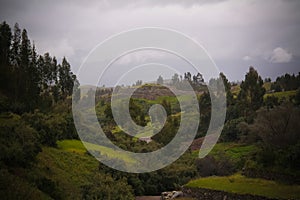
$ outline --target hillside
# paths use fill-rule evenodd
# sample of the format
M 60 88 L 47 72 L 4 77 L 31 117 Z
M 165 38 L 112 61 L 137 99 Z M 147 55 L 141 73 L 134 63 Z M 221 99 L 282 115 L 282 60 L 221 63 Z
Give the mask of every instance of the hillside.
M 121 193 L 124 199 L 133 199 L 131 187 L 127 185 L 127 183 L 123 181 L 116 182 L 111 176 L 100 172 L 98 169 L 99 163 L 95 158 L 87 154 L 86 150 L 83 149 L 81 145 L 77 145 L 80 143 L 72 142 L 74 144 L 72 148 L 70 146 L 60 145 L 66 143 L 71 144 L 68 141 L 64 142 L 63 141 L 58 144 L 59 148 L 44 147 L 42 152 L 37 157 L 37 163 L 31 173 L 38 174 L 41 178 L 35 181 L 44 183 L 39 189 L 54 199 L 76 199 L 79 197 L 84 198 L 96 196 L 101 197 L 101 199 L 108 199 L 115 195 L 116 199 Z
M 239 174 L 229 176 L 223 177 L 212 177 L 202 178 L 190 181 L 185 187 L 190 188 L 202 188 L 214 190 L 218 191 L 222 191 L 230 193 L 243 194 L 243 195 L 248 194 L 256 196 L 261 196 L 270 198 L 281 199 L 300 199 L 300 185 L 287 185 L 275 182 L 257 178 L 248 178 Z

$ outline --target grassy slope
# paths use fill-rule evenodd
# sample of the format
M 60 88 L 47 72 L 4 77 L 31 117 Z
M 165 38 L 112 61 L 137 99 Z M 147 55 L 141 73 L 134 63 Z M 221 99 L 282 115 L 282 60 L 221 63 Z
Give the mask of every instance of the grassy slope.
M 127 163 L 131 163 L 135 162 L 134 159 L 131 158 L 127 155 L 121 152 L 118 152 L 111 149 L 107 147 L 97 145 L 86 142 L 85 141 L 83 146 L 83 143 L 79 140 L 63 140 L 57 142 L 58 146 L 58 148 L 62 149 L 66 151 L 73 152 L 82 153 L 80 154 L 87 152 L 86 147 L 91 150 L 95 150 L 100 152 L 105 155 L 112 158 L 115 158 L 123 160 Z
M 289 99 L 289 97 L 294 96 L 296 94 L 296 90 L 292 90 L 290 91 L 285 91 L 281 92 L 269 93 L 264 95 L 264 99 L 268 96 L 274 96 L 278 98 L 279 99 L 280 99 L 284 98 Z M 239 85 L 235 86 L 234 85 L 231 89 L 231 91 L 235 98 L 236 97 L 237 97 L 240 91 L 241 90 Z M 272 83 L 264 83 L 263 87 L 268 91 L 270 90 L 271 84 Z
M 191 187 L 197 187 L 216 190 L 220 190 L 233 193 L 258 195 L 272 198 L 295 199 L 300 199 L 300 185 L 286 185 L 280 184 L 275 182 L 262 179 L 252 178 L 247 178 L 238 174 L 227 177 L 212 177 L 202 178 L 195 180 L 189 182 L 186 186 Z
M 257 149 L 258 148 L 254 145 L 244 145 L 236 143 L 217 143 L 209 154 L 210 155 L 217 157 L 224 154 L 233 160 L 238 160 L 241 158 L 246 157 L 251 154 L 255 152 Z M 198 150 L 193 152 L 193 156 L 198 157 L 199 153 L 199 151 Z
M 224 152 L 226 156 L 227 156 L 232 159 L 235 160 L 245 157 L 253 153 L 257 150 L 257 147 L 254 145 L 245 145 L 234 143 L 217 143 L 211 152 L 210 154 L 214 156 L 216 156 L 220 155 L 220 152 Z
M 99 174 L 98 172 L 99 163 L 94 157 L 87 154 L 87 151 L 81 141 L 77 140 L 65 140 L 57 142 L 59 148 L 44 147 L 42 152 L 38 154 L 37 159 L 37 165 L 33 169 L 32 174 L 39 174 L 41 178 L 42 176 L 54 182 L 57 186 L 61 194 L 62 199 L 80 199 L 82 194 L 83 187 L 89 185 L 94 184 L 94 177 L 97 174 L 102 177 L 100 180 L 103 180 L 103 184 L 107 183 L 104 181 L 110 180 L 108 176 L 104 174 Z M 87 144 L 90 148 L 101 151 L 104 154 L 118 158 L 118 154 L 114 152 L 114 154 L 108 150 L 106 148 L 91 144 Z
M 294 186 L 280 184 L 275 182 L 262 179 L 247 178 L 238 174 L 226 177 L 212 177 L 202 178 L 188 182 L 187 186 L 192 187 L 197 187 L 224 191 L 229 192 L 244 194 L 250 194 L 264 196 L 274 198 L 289 198 L 300 199 L 300 185 Z M 209 154 L 217 158 L 220 156 L 224 155 L 233 160 L 237 162 L 241 161 L 241 159 L 245 159 L 249 156 L 257 151 L 257 147 L 254 145 L 247 145 L 247 146 L 235 143 L 217 143 Z M 193 151 L 193 157 L 197 157 L 199 151 Z
M 93 177 L 97 169 L 98 165 L 98 161 L 92 157 L 86 154 L 78 153 L 72 153 L 70 152 L 48 147 L 44 147 L 42 152 L 38 156 L 38 163 L 35 169 L 36 173 L 42 174 L 45 177 L 55 182 L 62 192 L 63 199 L 75 199 L 81 196 L 81 187 L 84 185 L 89 184 L 89 180 Z
M 274 96 L 278 98 L 279 99 L 285 98 L 288 99 L 292 96 L 296 95 L 297 90 L 292 90 L 290 91 L 277 92 L 273 93 L 265 94 L 264 97 L 265 98 L 268 96 Z

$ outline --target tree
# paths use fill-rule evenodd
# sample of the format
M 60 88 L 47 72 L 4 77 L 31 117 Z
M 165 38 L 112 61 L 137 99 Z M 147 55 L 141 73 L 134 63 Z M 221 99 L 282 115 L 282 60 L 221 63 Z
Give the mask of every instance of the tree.
M 20 51 L 21 65 L 23 69 L 24 69 L 26 73 L 29 66 L 31 53 L 31 48 L 30 39 L 29 41 L 26 29 L 23 29 L 21 38 L 22 38 Z
M 43 90 L 48 90 L 48 91 L 50 90 L 49 87 L 52 83 L 51 76 L 52 78 L 52 71 L 51 73 L 52 65 L 52 58 L 48 52 L 44 54 L 44 59 L 43 57 L 44 62 L 42 68 L 42 74 Z
M 19 67 L 20 65 L 21 60 L 20 57 L 20 53 L 21 35 L 21 31 L 17 22 L 14 27 L 14 32 L 12 40 L 12 44 L 10 58 L 10 63 L 15 67 Z
M 192 78 L 191 73 L 189 72 L 185 73 L 184 74 L 184 79 L 190 82 L 191 82 Z
M 21 60 L 20 67 L 18 71 L 20 74 L 19 73 L 19 78 L 20 78 L 18 87 L 20 92 L 19 94 L 21 94 L 19 98 L 21 98 L 24 102 L 29 111 L 32 106 L 31 107 L 32 96 L 28 95 L 31 90 L 31 86 L 33 86 L 31 78 L 32 72 L 30 71 L 31 53 L 31 46 L 30 41 L 28 37 L 26 29 L 23 29 L 22 34 L 22 39 L 21 43 L 20 56 Z
M 290 104 L 286 104 L 274 108 L 269 110 L 265 108 L 261 108 L 261 109 L 257 111 L 258 113 L 253 125 L 250 125 L 250 130 L 258 134 L 266 145 L 271 146 L 275 148 L 284 148 L 287 146 L 296 144 L 300 138 L 299 132 L 300 126 L 299 122 L 300 118 L 300 112 L 299 108 L 294 107 Z
M 239 124 L 245 120 L 242 118 L 238 118 L 236 119 L 228 120 L 225 124 L 223 129 L 222 132 L 221 137 L 221 141 L 226 142 L 238 141 L 240 138 L 242 132 L 241 131 L 239 127 Z
M 137 86 L 141 86 L 142 84 L 142 80 L 137 80 L 135 85 Z
M 9 84 L 7 84 L 10 80 L 10 69 L 9 62 L 10 50 L 12 35 L 11 30 L 9 26 L 6 22 L 4 22 L 0 24 L 0 71 L 1 75 L 0 76 L 0 89 L 5 90 L 5 92 L 6 92 L 10 91 Z
M 269 110 L 265 108 L 262 108 L 257 111 L 257 116 L 253 124 L 248 125 L 251 135 L 257 134 L 262 140 L 261 146 L 261 150 L 257 154 L 257 159 L 259 163 L 265 167 L 270 167 L 271 169 L 271 173 L 276 173 L 283 174 L 290 171 L 294 172 L 299 170 L 299 166 L 300 152 L 299 148 L 300 146 L 300 137 L 299 133 L 300 125 L 300 111 L 299 107 L 294 107 L 290 104 L 284 104 Z M 268 168 L 268 172 L 270 172 Z
M 30 51 L 30 60 L 29 65 L 27 69 L 27 75 L 28 73 L 27 82 L 27 87 L 26 94 L 28 97 L 28 105 L 30 110 L 34 109 L 38 104 L 39 100 L 40 91 L 40 87 L 39 83 L 40 81 L 40 77 L 38 72 L 37 57 L 38 56 L 35 48 L 35 44 L 33 44 L 33 46 L 31 50 Z
M 160 75 L 157 80 L 157 84 L 163 85 L 164 81 L 161 75 Z
M 175 87 L 179 82 L 179 76 L 176 72 L 172 77 L 172 83 Z
M 243 81 L 242 82 L 240 86 L 241 90 L 238 96 L 238 100 L 240 101 L 242 107 L 241 108 L 242 112 L 244 110 L 246 115 L 260 108 L 263 104 L 263 97 L 265 93 L 265 90 L 263 86 L 263 81 L 261 77 L 259 76 L 257 71 L 252 67 L 250 67 L 248 72 L 245 76 L 245 80 Z
M 233 96 L 231 92 L 231 84 L 228 80 L 226 76 L 221 72 L 220 74 L 220 78 L 222 79 L 225 89 L 226 95 L 227 105 L 229 105 L 233 103 Z
M 59 84 L 61 92 L 61 94 L 64 100 L 67 96 L 73 95 L 72 94 L 73 90 L 74 82 L 73 82 L 76 77 L 72 77 L 73 75 L 71 71 L 71 67 L 69 63 L 68 62 L 65 57 L 64 57 L 61 65 L 57 66 L 59 67 Z
M 9 63 L 10 48 L 11 44 L 12 35 L 11 30 L 8 24 L 4 21 L 4 22 L 0 24 L 0 61 L 1 65 L 8 65 Z
M 198 129 L 198 133 L 197 137 L 201 136 L 205 134 L 207 134 L 206 133 L 208 129 L 211 117 L 211 100 L 210 95 L 208 92 L 204 92 L 200 97 L 199 99 L 200 117 L 200 123 Z

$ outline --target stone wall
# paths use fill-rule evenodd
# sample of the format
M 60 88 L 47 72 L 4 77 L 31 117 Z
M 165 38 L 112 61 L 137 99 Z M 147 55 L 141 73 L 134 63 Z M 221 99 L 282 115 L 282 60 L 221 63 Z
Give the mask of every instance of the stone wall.
M 183 187 L 182 190 L 184 194 L 184 196 L 188 197 L 192 197 L 201 200 L 276 200 L 274 199 L 258 196 L 245 194 L 237 194 L 220 191 L 213 190 L 201 188 L 195 188 Z

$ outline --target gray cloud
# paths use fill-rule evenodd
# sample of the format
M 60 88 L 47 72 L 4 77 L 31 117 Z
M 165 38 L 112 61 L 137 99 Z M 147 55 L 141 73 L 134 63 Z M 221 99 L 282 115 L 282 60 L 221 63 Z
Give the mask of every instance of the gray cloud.
M 275 63 L 287 63 L 291 61 L 293 56 L 293 55 L 286 50 L 281 48 L 282 47 L 278 47 L 273 50 L 272 55 L 270 59 L 270 62 Z
M 232 0 L 224 1 L 220 0 L 210 1 L 175 1 L 171 0 L 163 1 L 156 0 L 152 1 L 143 0 L 137 1 L 132 0 L 128 1 L 110 1 L 106 0 L 98 1 L 69 1 L 40 1 L 36 0 L 22 1 L 1 1 L 0 20 L 5 20 L 12 25 L 17 22 L 23 27 L 27 28 L 31 39 L 35 40 L 39 53 L 49 52 L 60 57 L 67 56 L 76 72 L 84 58 L 93 47 L 108 37 L 121 31 L 139 27 L 150 26 L 170 28 L 185 33 L 203 45 L 215 61 L 219 67 L 231 80 L 242 79 L 249 65 L 254 65 L 265 77 L 271 74 L 278 75 L 283 72 L 279 70 L 270 73 L 266 71 L 270 58 L 274 57 L 272 62 L 291 72 L 299 71 L 295 66 L 299 64 L 300 50 L 300 27 L 300 1 L 286 0 L 264 0 L 236 1 Z M 273 50 L 279 47 L 293 55 L 293 62 L 277 62 L 285 60 L 275 55 Z M 281 69 L 277 67 L 269 70 Z M 85 83 L 89 80 L 80 80 Z

